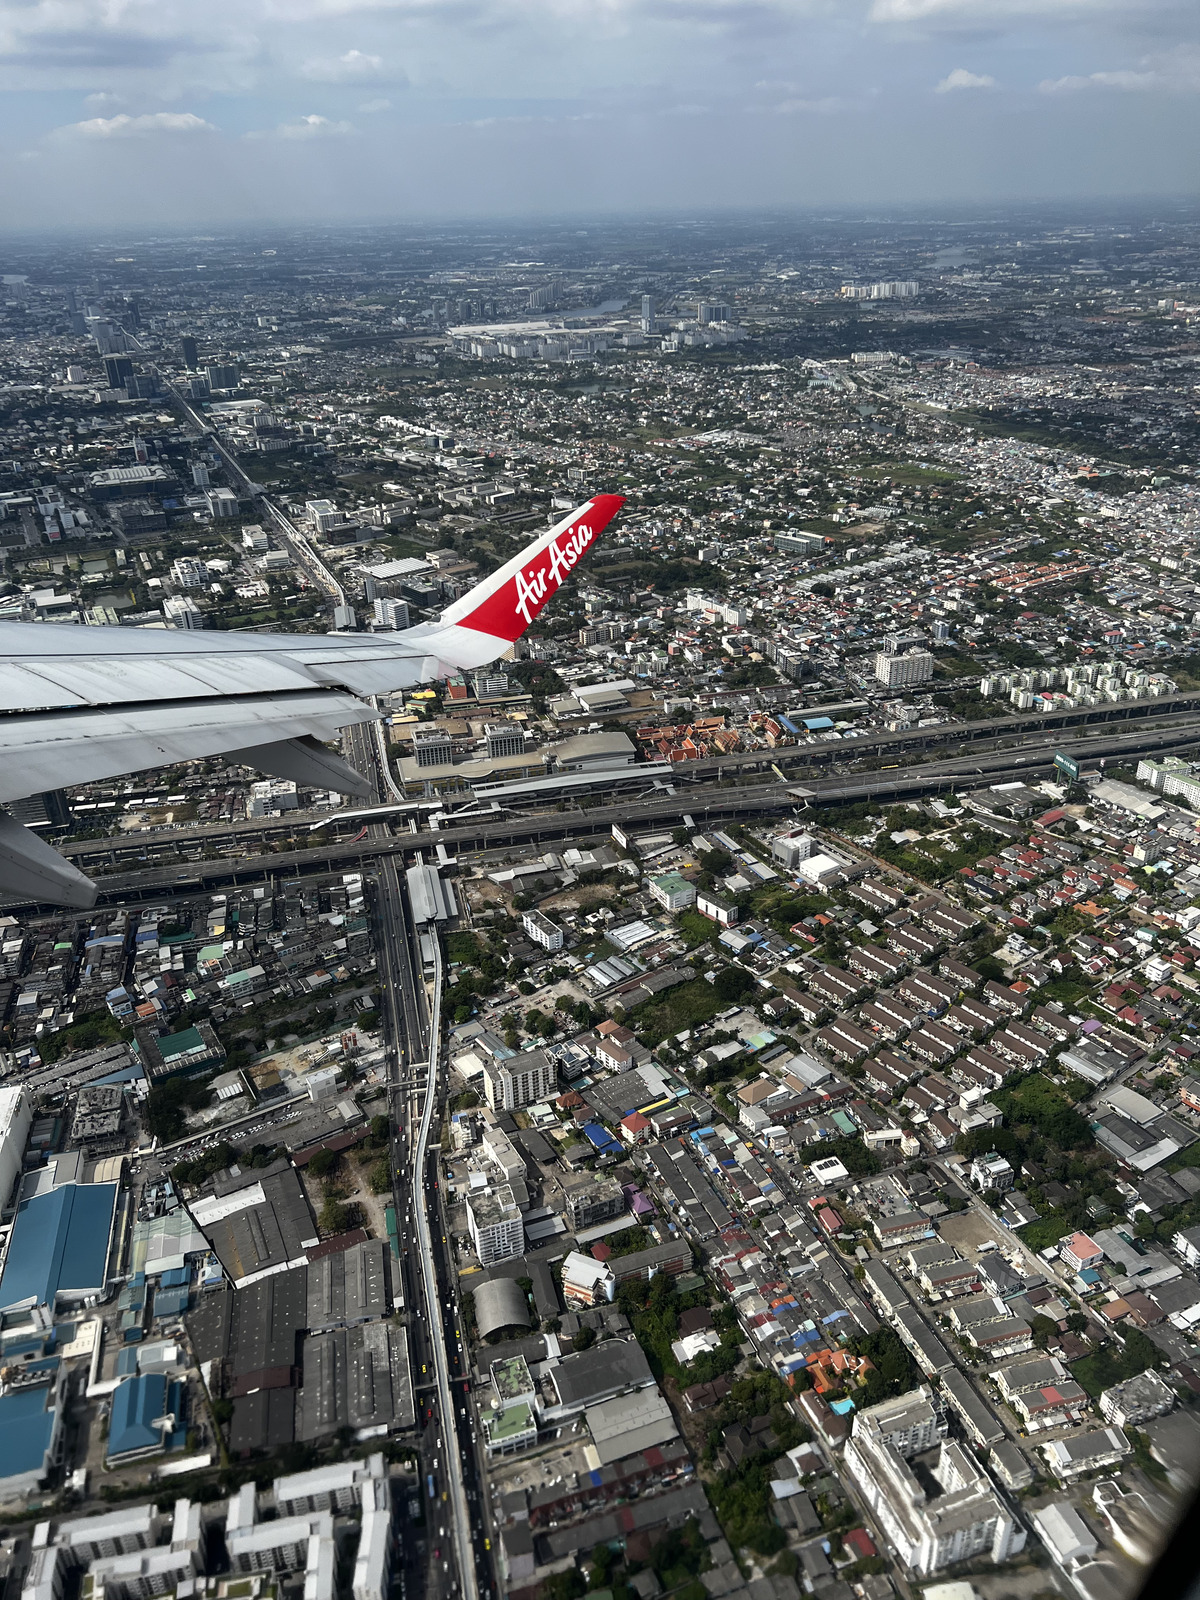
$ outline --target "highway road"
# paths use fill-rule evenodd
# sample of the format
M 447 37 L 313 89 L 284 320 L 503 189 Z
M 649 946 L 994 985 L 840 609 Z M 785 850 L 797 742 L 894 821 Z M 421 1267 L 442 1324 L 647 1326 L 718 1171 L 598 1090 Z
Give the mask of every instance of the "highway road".
M 435 829 L 390 834 L 385 823 L 370 824 L 367 838 L 326 838 L 307 847 L 258 856 L 239 854 L 226 859 L 171 864 L 99 875 L 100 903 L 173 896 L 203 888 L 327 871 L 396 854 L 435 850 L 439 844 L 459 856 L 517 845 L 550 845 L 569 839 L 610 835 L 613 822 L 635 829 L 674 826 L 685 810 L 701 829 L 728 821 L 854 801 L 889 802 L 1006 781 L 1050 775 L 1054 743 L 1041 734 L 1032 746 L 794 784 L 776 782 L 742 787 L 686 783 L 686 773 L 672 767 L 665 775 L 676 781 L 676 789 L 645 798 L 583 807 L 564 805 L 552 810 L 485 815 Z M 1132 762 L 1142 755 L 1200 748 L 1200 727 L 1161 729 L 1140 728 L 1075 742 L 1071 754 L 1082 761 Z M 360 757 L 378 767 L 377 735 L 359 732 L 352 747 L 371 751 Z
M 441 1036 L 440 1006 L 442 971 L 440 946 L 433 939 L 428 989 L 422 979 L 423 962 L 398 857 L 384 854 L 375 877 L 374 914 L 390 1074 L 391 1155 L 398 1244 L 420 1434 L 422 1500 L 426 1521 L 426 1594 L 463 1600 L 497 1600 L 498 1590 L 486 1504 L 478 1422 L 471 1396 L 470 1357 L 463 1337 L 453 1253 L 445 1220 L 440 1170 L 440 1124 L 448 1086 Z M 347 729 L 343 742 L 347 758 L 382 795 L 390 780 L 385 754 L 370 726 Z M 382 834 L 384 825 L 375 822 L 369 829 Z
M 1016 763 L 1022 754 L 1051 756 L 1059 747 L 1080 758 L 1173 751 L 1200 739 L 1200 720 L 1193 696 L 1181 696 L 1172 717 L 1162 713 L 1172 702 L 1137 702 L 1137 706 L 1152 713 L 1135 724 L 1113 723 L 1111 732 L 1093 723 L 1087 728 L 1069 730 L 1069 742 L 1060 730 L 1043 728 L 1044 717 L 927 729 L 769 751 L 749 752 L 681 764 L 643 763 L 633 769 L 649 784 L 656 781 L 691 787 L 755 780 L 756 774 L 769 784 L 772 767 L 798 782 L 827 781 L 818 768 L 870 784 L 873 773 L 912 772 L 911 762 L 921 759 L 931 771 L 949 772 L 957 759 L 960 772 L 997 770 L 997 764 Z M 157 830 L 96 840 L 68 840 L 55 846 L 83 870 L 104 866 L 113 871 L 122 860 L 179 854 L 182 841 L 213 848 L 240 848 L 257 840 L 300 834 L 313 823 L 322 821 L 332 836 L 354 836 L 362 820 L 335 821 L 328 813 L 298 812 L 278 821 L 263 819 Z M 440 807 L 441 801 L 407 797 L 388 774 L 386 803 L 407 806 L 412 816 Z M 949 745 L 958 737 L 968 748 L 931 756 L 909 740 L 918 733 L 926 743 L 936 735 Z M 503 797 L 504 810 L 535 810 L 546 802 L 533 795 Z M 993 748 L 968 742 L 971 730 L 991 730 Z M 876 761 L 891 754 L 897 762 L 862 769 L 863 757 Z M 1093 717 L 1127 711 L 1129 707 L 1088 708 Z M 470 794 L 445 799 L 446 806 L 470 804 Z M 376 725 L 374 737 L 381 751 L 386 737 L 383 725 Z M 601 788 L 576 790 L 573 799 Z
M 445 1096 L 440 1018 L 441 958 L 435 935 L 429 991 L 421 980 L 422 962 L 394 843 L 383 823 L 371 822 L 358 846 L 330 844 L 379 857 L 374 896 L 377 949 L 388 1052 L 393 1189 L 401 1267 L 398 1287 L 406 1311 L 419 1427 L 426 1537 L 426 1595 L 464 1600 L 497 1600 L 498 1590 L 487 1520 L 477 1422 L 470 1397 L 469 1355 L 464 1344 L 455 1273 L 440 1191 L 440 1114 Z M 346 604 L 344 589 L 289 518 L 260 491 L 200 414 L 163 378 L 176 403 L 218 450 L 234 482 L 256 499 L 296 561 L 337 607 Z M 375 802 L 405 799 L 391 775 L 381 725 L 348 727 L 342 738 L 346 758 L 372 783 Z M 431 1391 L 426 1381 L 432 1368 L 436 1379 Z M 282 857 L 265 858 L 281 868 Z

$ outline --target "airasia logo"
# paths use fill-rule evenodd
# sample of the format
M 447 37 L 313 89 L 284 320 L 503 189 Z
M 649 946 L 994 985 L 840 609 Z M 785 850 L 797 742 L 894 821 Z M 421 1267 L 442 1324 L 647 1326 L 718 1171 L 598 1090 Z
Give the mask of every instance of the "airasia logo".
M 586 524 L 581 524 L 571 530 L 561 544 L 556 540 L 552 540 L 544 553 L 549 560 L 539 568 L 517 573 L 514 580 L 516 597 L 515 612 L 523 618 L 526 627 L 531 623 L 548 597 L 554 593 L 579 560 L 596 536 L 596 532 Z

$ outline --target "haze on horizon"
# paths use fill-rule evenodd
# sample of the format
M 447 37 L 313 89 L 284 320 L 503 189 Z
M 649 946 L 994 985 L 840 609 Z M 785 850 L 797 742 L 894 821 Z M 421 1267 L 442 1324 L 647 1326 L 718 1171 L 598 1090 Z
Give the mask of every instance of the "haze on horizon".
M 164 226 L 677 210 L 690 207 L 913 205 L 1196 194 L 1200 184 L 1200 10 L 1189 0 L 395 0 L 0 0 L 0 228 Z

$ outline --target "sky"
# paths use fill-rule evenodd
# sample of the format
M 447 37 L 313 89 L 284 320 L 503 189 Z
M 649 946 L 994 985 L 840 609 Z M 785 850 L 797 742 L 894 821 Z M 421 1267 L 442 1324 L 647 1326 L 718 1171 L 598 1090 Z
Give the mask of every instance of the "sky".
M 767 207 L 925 206 L 1195 195 L 1200 187 L 1200 3 L 1196 0 L 0 0 L 0 229 L 402 220 Z

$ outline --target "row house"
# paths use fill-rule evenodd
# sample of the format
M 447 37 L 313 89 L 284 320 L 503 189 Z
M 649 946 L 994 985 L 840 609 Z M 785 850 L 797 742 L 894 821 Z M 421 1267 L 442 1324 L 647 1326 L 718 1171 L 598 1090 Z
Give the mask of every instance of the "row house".
M 856 1062 L 862 1059 L 874 1049 L 876 1041 L 865 1031 L 842 1019 L 838 1019 L 815 1034 L 816 1042 L 833 1057 L 844 1062 Z
M 942 1151 L 952 1146 L 960 1131 L 956 1125 L 941 1111 L 933 1111 L 929 1114 L 923 1130 L 924 1137 L 935 1153 Z
M 958 999 L 958 990 L 953 984 L 920 969 L 906 977 L 896 988 L 897 997 L 930 1014 L 939 1015 Z
M 879 1051 L 876 1060 L 879 1065 L 898 1075 L 905 1082 L 911 1080 L 921 1070 L 918 1064 L 899 1052 L 885 1047 Z
M 986 1002 L 1011 1016 L 1018 1017 L 1025 1015 L 1029 1002 L 1027 993 L 995 980 L 988 980 L 984 985 L 983 998 Z
M 548 1485 L 529 1491 L 528 1522 L 532 1529 L 565 1528 L 605 1505 L 645 1497 L 661 1486 L 674 1485 L 693 1475 L 694 1468 L 687 1445 L 680 1437 L 581 1474 L 566 1474 Z M 724 1383 L 731 1387 L 732 1380 L 720 1379 Z
M 980 1287 L 977 1268 L 973 1262 L 961 1260 L 928 1265 L 921 1268 L 917 1278 L 927 1298 L 934 1301 L 956 1298 L 963 1295 L 977 1293 Z
M 1009 1061 L 1018 1068 L 1027 1069 L 1035 1067 L 1043 1061 L 1048 1051 L 1048 1045 L 1045 1039 L 1041 1038 L 1041 1048 L 1026 1039 L 1021 1038 L 1006 1028 L 993 1035 L 990 1041 L 990 1049 L 997 1055 Z
M 826 1018 L 833 1008 L 829 1002 L 811 994 L 790 989 L 785 992 L 787 998 L 809 1026 L 815 1026 Z
M 923 929 L 908 925 L 889 930 L 886 941 L 888 949 L 915 963 L 923 961 L 935 953 L 944 942 L 941 938 Z
M 895 1040 L 910 1029 L 918 1019 L 918 1014 L 910 1011 L 894 1002 L 889 1005 L 869 1003 L 860 1009 L 859 1018 L 864 1025 L 889 1040 Z
M 1047 1055 L 1053 1047 L 1053 1042 L 1046 1033 L 1022 1021 L 1012 1020 L 1007 1023 L 1004 1032 Z
M 875 1059 L 864 1062 L 864 1074 L 866 1083 L 879 1098 L 890 1098 L 899 1093 L 908 1080 L 908 1074 L 902 1075 Z
M 822 969 L 809 975 L 807 982 L 810 993 L 834 1010 L 842 1009 L 858 999 L 866 986 L 851 979 L 845 974 L 832 969 Z
M 962 1040 L 950 1029 L 936 1022 L 925 1022 L 910 1034 L 906 1044 L 907 1049 L 915 1056 L 934 1065 L 942 1065 L 954 1059 L 961 1047 Z
M 948 1070 L 951 1078 L 965 1090 L 979 1090 L 989 1094 L 997 1085 L 994 1075 L 964 1057 L 955 1061 Z
M 875 984 L 884 984 L 892 982 L 905 972 L 907 963 L 896 954 L 875 945 L 854 946 L 847 957 L 848 965 L 853 971 Z
M 1013 1396 L 1009 1403 L 1029 1434 L 1084 1421 L 1090 1409 L 1086 1391 L 1073 1379 L 1065 1379 L 1059 1382 L 1025 1390 Z
M 1048 1033 L 1060 1043 L 1066 1043 L 1078 1037 L 1080 1030 L 1079 1025 L 1072 1022 L 1064 1015 L 1045 1006 L 1038 1006 L 1032 1011 L 1030 1020 L 1039 1028 Z
M 895 911 L 905 903 L 905 895 L 901 890 L 879 878 L 865 878 L 848 887 L 848 895 L 877 913 L 887 914 Z
M 963 1025 L 970 1031 L 978 1033 L 989 1033 L 1002 1023 L 1005 1017 L 1004 1013 L 982 1001 L 967 995 L 951 1013 L 963 1018 Z
M 909 1211 L 886 1217 L 876 1217 L 871 1220 L 871 1225 L 881 1249 L 886 1250 L 902 1247 L 934 1236 L 936 1230 L 932 1221 L 923 1211 Z
M 930 1075 L 908 1086 L 902 1097 L 902 1103 L 911 1107 L 916 1114 L 927 1116 L 935 1110 L 943 1111 L 952 1103 L 957 1101 L 957 1092 L 943 1080 Z
M 986 1359 L 993 1360 L 1026 1352 L 1033 1348 L 1033 1336 L 1029 1325 L 1021 1318 L 1009 1315 L 989 1322 L 974 1325 L 965 1332 L 970 1344 Z
M 944 902 L 930 896 L 914 902 L 911 909 L 923 926 L 947 939 L 960 942 L 967 938 L 979 925 L 979 918 L 976 914 L 962 907 Z
M 940 976 L 948 981 L 957 985 L 964 992 L 977 993 L 985 981 L 983 975 L 973 968 L 950 955 L 941 956 L 937 964 L 937 971 Z
M 983 1073 L 985 1078 L 979 1080 L 982 1086 L 990 1088 L 999 1087 L 1013 1069 L 1011 1063 L 996 1054 L 989 1048 L 975 1047 L 968 1051 L 963 1059 L 966 1065 Z

